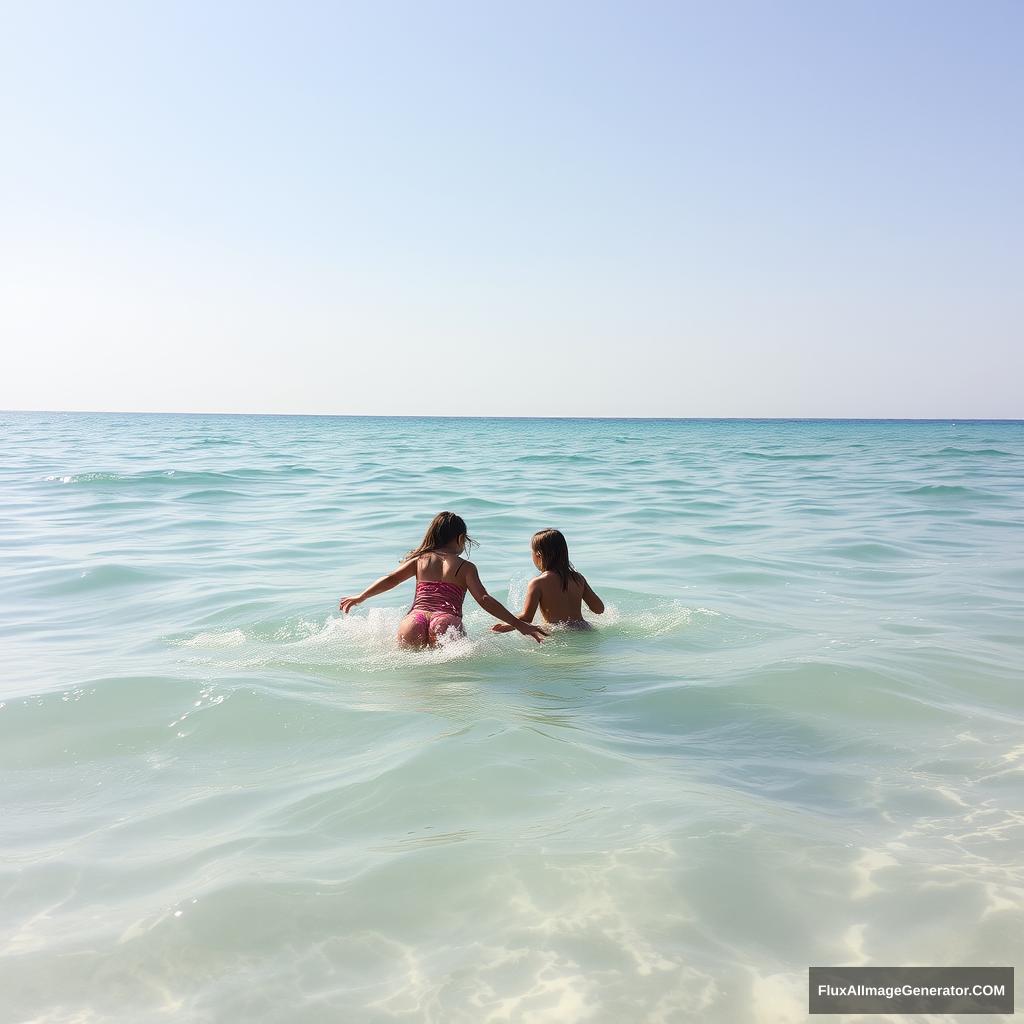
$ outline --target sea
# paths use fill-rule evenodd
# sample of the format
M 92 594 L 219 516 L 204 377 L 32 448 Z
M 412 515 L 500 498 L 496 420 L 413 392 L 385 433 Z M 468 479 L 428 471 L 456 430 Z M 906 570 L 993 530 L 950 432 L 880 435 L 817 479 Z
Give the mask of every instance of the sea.
M 809 966 L 1024 965 L 1024 430 L 1022 422 L 384 418 L 8 413 L 0 415 L 0 1020 L 5 1024 L 499 1024 L 786 1024 L 807 1019 Z M 484 586 L 516 611 L 531 575 L 530 534 L 555 526 L 606 609 L 589 633 L 555 631 L 545 643 L 489 631 L 493 620 L 467 598 L 467 635 L 425 652 L 399 648 L 394 633 L 413 596 L 408 582 L 342 616 L 337 603 L 395 567 L 442 509 L 466 519 Z

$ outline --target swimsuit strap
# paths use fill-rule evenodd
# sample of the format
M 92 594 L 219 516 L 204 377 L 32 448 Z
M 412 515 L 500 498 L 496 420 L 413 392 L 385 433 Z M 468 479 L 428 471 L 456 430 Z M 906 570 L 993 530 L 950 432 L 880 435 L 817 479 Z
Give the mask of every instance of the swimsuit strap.
M 453 578 L 457 578 L 460 570 L 467 561 L 464 559 L 460 559 L 458 566 L 453 574 Z M 444 556 L 436 550 L 427 553 L 439 554 L 443 561 Z M 448 584 L 458 586 L 463 590 L 467 589 L 457 584 Z M 426 582 L 445 582 L 443 581 L 423 581 Z

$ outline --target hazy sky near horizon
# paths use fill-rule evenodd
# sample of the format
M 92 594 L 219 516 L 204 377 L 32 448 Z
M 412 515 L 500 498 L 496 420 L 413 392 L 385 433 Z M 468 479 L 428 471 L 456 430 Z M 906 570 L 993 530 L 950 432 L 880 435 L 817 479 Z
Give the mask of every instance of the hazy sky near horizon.
M 802 0 L 798 2 L 325 2 L 321 0 L 1 0 L 0 5 L 0 225 L 0 408 L 356 414 L 969 417 L 1024 418 L 1024 8 L 1018 0 Z

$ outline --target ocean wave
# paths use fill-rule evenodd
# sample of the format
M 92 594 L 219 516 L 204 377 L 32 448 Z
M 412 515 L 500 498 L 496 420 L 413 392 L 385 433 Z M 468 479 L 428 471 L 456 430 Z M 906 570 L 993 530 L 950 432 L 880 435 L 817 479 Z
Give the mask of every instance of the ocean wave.
M 990 492 L 964 485 L 931 484 L 933 485 L 924 485 L 901 492 L 910 497 L 934 499 L 970 499 L 976 501 L 984 501 L 999 500 L 999 496 Z
M 936 452 L 923 453 L 920 457 L 929 458 L 946 458 L 950 456 L 961 456 L 971 458 L 982 456 L 1016 457 L 1013 453 L 1000 449 L 993 448 L 971 449 L 966 449 L 955 447 L 945 447 Z
M 148 586 L 170 579 L 171 575 L 161 568 L 153 566 L 136 566 L 117 563 L 110 563 L 48 574 L 52 580 L 35 586 L 35 593 L 41 596 L 47 592 L 53 595 L 86 593 L 91 591 Z
M 95 485 L 152 486 L 156 485 L 164 488 L 195 487 L 199 488 L 212 487 L 225 482 L 234 482 L 272 479 L 281 476 L 277 471 L 240 467 L 235 469 L 211 471 L 177 469 L 145 470 L 134 472 L 106 472 L 100 471 L 49 475 L 45 477 L 46 482 L 66 484 Z M 299 471 L 290 469 L 289 473 Z

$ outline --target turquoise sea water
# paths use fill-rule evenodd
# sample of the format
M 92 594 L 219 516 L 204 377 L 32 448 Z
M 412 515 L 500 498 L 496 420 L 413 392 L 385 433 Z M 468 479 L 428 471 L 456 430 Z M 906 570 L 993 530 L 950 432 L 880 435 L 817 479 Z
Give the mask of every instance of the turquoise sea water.
M 1024 964 L 1024 427 L 1021 423 L 475 420 L 7 414 L 0 416 L 0 765 L 4 786 L 0 931 L 2 1022 L 345 1022 L 747 1022 L 775 1024 L 805 1019 L 808 965 Z M 494 596 L 517 603 L 532 572 L 527 539 L 538 527 L 560 526 L 576 563 L 609 606 L 591 634 L 557 634 L 544 645 L 487 632 L 491 620 L 467 600 L 470 638 L 424 654 L 397 649 L 393 630 L 412 598 L 410 583 L 341 618 L 336 601 L 389 570 L 442 508 L 462 513 L 481 546 L 473 557 Z

